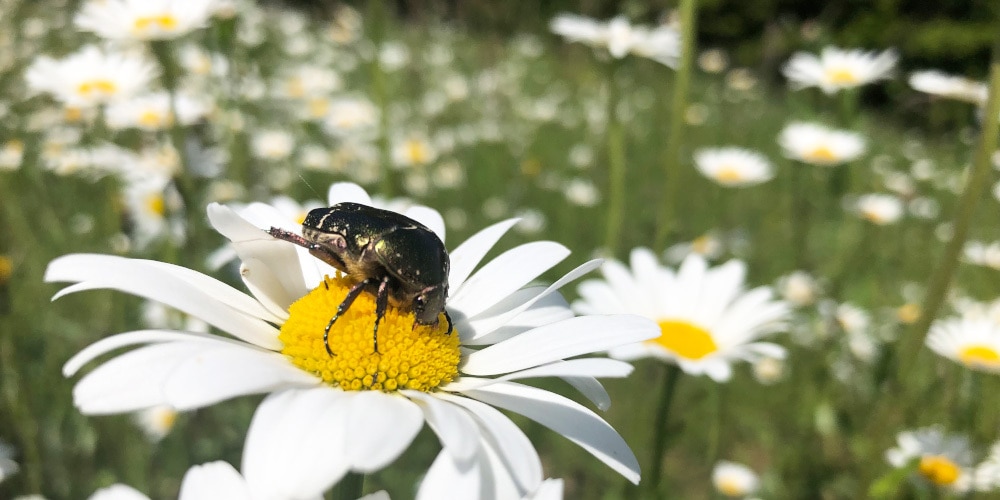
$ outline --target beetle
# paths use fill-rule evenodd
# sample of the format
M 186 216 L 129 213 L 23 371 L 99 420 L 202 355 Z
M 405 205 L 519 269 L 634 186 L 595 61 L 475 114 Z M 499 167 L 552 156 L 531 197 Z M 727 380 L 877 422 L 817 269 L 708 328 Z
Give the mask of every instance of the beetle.
M 450 258 L 441 239 L 426 226 L 402 214 L 357 203 L 343 202 L 332 206 L 312 209 L 302 223 L 302 236 L 273 226 L 267 231 L 271 236 L 306 248 L 311 255 L 359 280 L 348 292 L 324 330 L 323 340 L 328 354 L 334 356 L 329 344 L 329 331 L 339 317 L 346 312 L 360 293 L 367 291 L 376 296 L 376 316 L 373 335 L 374 352 L 378 352 L 378 326 L 386 311 L 387 304 L 414 312 L 414 329 L 418 325 L 437 326 L 439 315 L 443 312 L 448 323 L 448 335 L 453 331 L 452 319 L 445 308 L 450 268 Z

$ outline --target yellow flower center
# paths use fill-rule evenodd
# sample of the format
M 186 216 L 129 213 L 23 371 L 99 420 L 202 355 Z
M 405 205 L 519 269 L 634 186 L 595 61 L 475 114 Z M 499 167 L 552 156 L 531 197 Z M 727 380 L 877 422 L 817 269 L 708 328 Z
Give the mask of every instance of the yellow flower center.
M 820 146 L 808 152 L 804 155 L 804 159 L 809 162 L 818 163 L 831 163 L 837 161 L 838 159 L 837 155 L 826 146 Z
M 108 96 L 115 94 L 117 90 L 117 86 L 115 82 L 108 79 L 95 79 L 82 82 L 77 86 L 77 91 L 81 96 L 90 97 L 98 94 Z
M 165 215 L 165 202 L 164 197 L 160 194 L 151 194 L 146 199 L 146 207 L 149 211 L 151 213 L 161 216 L 161 217 Z
M 406 154 L 411 164 L 421 165 L 427 163 L 430 158 L 430 152 L 425 143 L 419 140 L 408 140 L 406 146 Z
M 333 278 L 326 277 L 321 285 L 289 306 L 289 319 L 282 325 L 279 336 L 284 345 L 282 352 L 298 367 L 323 379 L 327 384 L 346 390 L 379 390 L 386 392 L 408 389 L 428 392 L 457 378 L 461 357 L 458 332 L 447 333 L 448 325 L 442 314 L 438 326 L 414 325 L 414 314 L 389 305 L 378 327 L 378 352 L 374 351 L 375 296 L 362 292 L 345 313 L 341 315 L 329 330 L 329 347 L 335 356 L 328 355 L 323 339 L 324 331 L 354 282 L 345 276 Z
M 161 128 L 170 124 L 172 120 L 168 114 L 163 114 L 153 110 L 146 110 L 141 112 L 138 118 L 138 123 L 142 126 L 148 128 Z
M 148 31 L 153 29 L 157 29 L 163 31 L 172 31 L 177 29 L 178 23 L 177 18 L 170 14 L 158 14 L 160 15 L 144 16 L 136 18 L 133 24 L 135 31 L 142 32 Z
M 720 478 L 716 486 L 720 493 L 726 496 L 733 497 L 739 497 L 744 495 L 747 493 L 744 488 L 742 482 L 738 481 L 734 478 L 728 477 Z
M 69 123 L 73 123 L 80 122 L 83 118 L 83 111 L 80 107 L 72 106 L 68 106 L 64 108 L 64 121 Z
M 972 367 L 995 368 L 1000 368 L 1000 354 L 994 348 L 984 345 L 970 345 L 961 349 L 958 354 L 959 360 L 966 365 Z
M 881 225 L 886 224 L 890 221 L 887 216 L 881 212 L 873 209 L 862 210 L 862 217 L 868 220 L 873 223 Z
M 912 303 L 908 303 L 901 306 L 897 309 L 897 316 L 900 322 L 906 324 L 914 324 L 920 317 L 921 310 L 919 305 Z
M 738 168 L 731 166 L 725 166 L 717 171 L 716 178 L 719 182 L 725 184 L 736 183 L 742 180 L 744 176 Z
M 826 71 L 827 80 L 832 84 L 839 85 L 854 85 L 858 83 L 858 78 L 855 72 L 849 68 L 843 67 L 836 67 L 830 68 Z
M 313 118 L 320 118 L 325 116 L 329 110 L 330 104 L 329 100 L 325 98 L 315 98 L 309 100 L 307 106 L 309 115 Z
M 714 245 L 714 240 L 711 235 L 706 234 L 695 238 L 691 243 L 691 251 L 700 255 L 708 255 L 711 251 Z
M 10 278 L 12 274 L 13 270 L 13 262 L 11 258 L 5 255 L 0 255 L 0 285 L 5 284 Z
M 933 483 L 940 486 L 945 486 L 953 484 L 959 477 L 961 472 L 959 466 L 944 456 L 936 455 L 929 455 L 921 457 L 918 467 L 918 472 Z
M 719 350 L 711 335 L 707 330 L 686 321 L 670 320 L 660 320 L 661 337 L 647 341 L 656 344 L 670 351 L 680 357 L 692 360 L 700 359 Z
M 6 142 L 4 146 L 5 149 L 11 152 L 21 154 L 19 153 L 23 153 L 24 147 L 24 142 L 18 139 L 13 139 Z
M 305 93 L 305 87 L 300 77 L 290 77 L 286 83 L 286 91 L 289 97 L 297 98 L 302 97 Z

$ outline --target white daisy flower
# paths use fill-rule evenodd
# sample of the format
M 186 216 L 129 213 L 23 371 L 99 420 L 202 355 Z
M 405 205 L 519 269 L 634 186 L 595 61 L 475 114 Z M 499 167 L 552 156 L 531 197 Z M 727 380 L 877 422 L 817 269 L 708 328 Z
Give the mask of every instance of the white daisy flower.
M 754 493 L 759 487 L 759 479 L 756 473 L 751 469 L 743 464 L 727 461 L 718 461 L 715 466 L 712 475 L 712 481 L 715 488 L 720 494 L 730 498 L 745 497 Z
M 982 492 L 990 492 L 1000 489 L 1000 443 L 995 443 L 990 449 L 987 457 L 979 464 L 975 468 L 972 475 L 972 487 L 975 491 Z
M 18 139 L 12 139 L 5 142 L 0 148 L 0 171 L 9 170 L 17 170 L 21 165 L 24 152 L 24 142 Z
M 785 358 L 785 349 L 777 344 L 755 341 L 759 338 L 782 330 L 790 312 L 789 304 L 773 298 L 771 287 L 763 286 L 745 292 L 744 285 L 746 266 L 742 261 L 734 260 L 710 269 L 704 258 L 696 254 L 687 256 L 677 271 L 661 266 L 652 252 L 645 248 L 636 248 L 631 253 L 631 270 L 617 260 L 608 260 L 601 267 L 605 280 L 586 280 L 578 288 L 581 299 L 573 303 L 573 309 L 582 314 L 604 314 L 631 313 L 652 319 L 659 324 L 660 334 L 657 338 L 612 349 L 609 353 L 612 357 L 626 361 L 651 357 L 678 364 L 687 374 L 707 375 L 717 382 L 725 382 L 731 378 L 733 362 L 739 360 L 752 362 L 763 357 Z
M 784 128 L 780 134 L 778 141 L 783 149 L 785 157 L 806 163 L 823 166 L 833 166 L 852 161 L 861 156 L 865 151 L 865 141 L 861 135 L 850 131 L 831 129 L 819 124 L 811 123 L 791 123 Z
M 730 187 L 742 187 L 760 184 L 773 178 L 773 166 L 767 158 L 758 152 L 738 147 L 721 147 L 717 148 L 702 149 L 695 152 L 694 158 L 696 167 L 701 174 L 723 186 Z
M 133 420 L 150 442 L 155 443 L 163 439 L 172 429 L 177 420 L 178 412 L 169 406 L 159 405 L 142 410 L 133 414 Z
M 329 101 L 326 116 L 323 122 L 324 128 L 327 132 L 339 137 L 371 133 L 378 123 L 379 111 L 371 101 L 364 97 L 342 97 Z
M 909 80 L 910 86 L 916 90 L 933 95 L 972 103 L 984 106 L 989 92 L 986 84 L 960 76 L 952 75 L 935 70 L 925 70 L 911 73 Z
M 719 232 L 715 230 L 711 230 L 687 242 L 677 243 L 667 248 L 664 253 L 664 257 L 667 262 L 677 264 L 684 260 L 684 258 L 693 253 L 700 255 L 707 260 L 714 260 L 720 257 L 725 251 L 725 243 Z
M 179 93 L 173 97 L 177 116 L 175 117 L 171 109 L 171 95 L 166 92 L 156 92 L 113 103 L 106 108 L 106 122 L 112 129 L 135 128 L 150 131 L 164 130 L 172 126 L 175 121 L 181 125 L 190 125 L 204 117 L 209 111 L 209 106 L 202 100 L 184 93 Z
M 828 95 L 844 89 L 853 88 L 882 79 L 889 79 L 899 57 L 894 51 L 888 50 L 880 53 L 857 50 L 847 50 L 834 47 L 825 47 L 819 57 L 813 54 L 802 52 L 795 53 L 784 67 L 783 72 L 793 88 L 818 87 Z
M 152 40 L 173 39 L 205 26 L 216 8 L 217 0 L 87 0 L 74 18 L 75 25 L 82 31 L 90 31 L 103 38 L 115 40 Z
M 681 45 L 681 35 L 673 28 L 666 26 L 659 26 L 651 29 L 644 26 L 632 26 L 624 15 L 616 17 L 606 22 L 602 22 L 579 15 L 564 13 L 556 16 L 550 23 L 550 30 L 572 42 L 580 42 L 593 47 L 606 49 L 611 56 L 617 59 L 623 58 L 630 53 L 642 57 L 646 57 L 671 67 L 675 67 L 679 57 Z
M 858 197 L 853 208 L 857 215 L 877 225 L 888 225 L 896 222 L 904 215 L 904 208 L 902 200 L 897 196 L 886 194 L 867 194 Z
M 820 287 L 817 281 L 810 273 L 800 270 L 796 270 L 789 274 L 780 278 L 777 283 L 777 288 L 782 298 L 797 307 L 803 307 L 813 304 L 818 298 L 820 291 Z
M 311 256 L 303 263 L 295 245 L 271 237 L 227 207 L 212 204 L 207 211 L 213 226 L 232 241 L 242 261 L 241 274 L 251 296 L 196 271 L 165 263 L 102 255 L 68 255 L 51 262 L 45 281 L 75 282 L 56 296 L 89 289 L 112 288 L 156 300 L 201 319 L 233 337 L 168 330 L 145 330 L 115 335 L 93 344 L 68 361 L 63 372 L 70 377 L 92 360 L 126 346 L 144 346 L 105 361 L 81 379 L 74 389 L 74 403 L 84 414 L 126 413 L 165 403 L 184 412 L 243 395 L 267 393 L 248 430 L 241 469 L 252 492 L 263 497 L 297 498 L 321 494 L 348 472 L 372 473 L 386 466 L 404 451 L 426 421 L 439 437 L 444 448 L 425 477 L 417 498 L 500 496 L 497 492 L 515 492 L 519 497 L 541 487 L 541 461 L 527 437 L 495 407 L 519 413 L 563 434 L 634 483 L 639 479 L 636 458 L 615 430 L 589 409 L 562 396 L 512 381 L 520 378 L 556 376 L 566 379 L 601 407 L 607 406 L 607 394 L 593 376 L 623 377 L 632 369 L 621 361 L 599 358 L 570 359 L 655 337 L 656 325 L 641 317 L 622 315 L 575 318 L 556 289 L 598 265 L 592 260 L 548 286 L 525 286 L 568 255 L 566 247 L 550 242 L 529 243 L 507 251 L 473 272 L 486 253 L 516 221 L 504 221 L 481 231 L 451 252 L 449 313 L 455 330 L 449 334 L 449 322 L 414 327 L 413 313 L 389 307 L 378 327 L 378 353 L 371 346 L 375 307 L 372 294 L 362 293 L 329 331 L 332 358 L 324 346 L 324 330 L 351 285 L 350 279 Z
M 183 226 L 171 220 L 167 215 L 175 213 L 183 207 L 179 196 L 167 178 L 150 177 L 128 183 L 125 187 L 124 198 L 127 214 L 131 223 L 131 233 L 137 245 L 142 247 L 161 237 L 168 236 L 179 238 L 183 236 Z
M 925 342 L 928 347 L 937 354 L 962 364 L 968 368 L 991 373 L 1000 373 L 1000 324 L 985 315 L 968 314 L 962 317 L 956 317 L 935 321 Z
M 971 264 L 986 267 L 993 269 L 1000 270 L 1000 241 L 988 243 L 979 241 L 968 241 L 965 245 L 963 251 L 964 260 Z
M 898 447 L 886 451 L 886 461 L 896 468 L 908 466 L 913 460 L 917 460 L 917 471 L 922 479 L 933 485 L 951 490 L 957 493 L 968 492 L 972 484 L 971 471 L 972 457 L 968 439 L 963 436 L 945 434 L 939 427 L 930 427 L 900 433 L 897 437 Z
M 400 138 L 395 141 L 392 147 L 391 153 L 394 165 L 401 168 L 426 165 L 434 162 L 437 157 L 437 152 L 432 144 L 424 138 L 419 136 L 409 136 L 404 138 Z
M 127 98 L 147 89 L 148 85 L 158 74 L 156 66 L 144 57 L 124 52 L 106 52 L 92 45 L 84 47 L 75 53 L 59 60 L 46 56 L 40 56 L 26 69 L 25 78 L 29 88 L 35 92 L 49 93 L 58 100 L 72 106 L 90 107 Z
M 276 130 L 261 130 L 253 134 L 251 138 L 251 150 L 254 156 L 260 159 L 275 161 L 279 161 L 288 158 L 291 154 L 295 146 L 295 139 L 293 135 L 287 131 L 274 129 Z
M 313 64 L 304 64 L 288 70 L 277 82 L 275 86 L 276 94 L 280 97 L 294 99 L 307 99 L 327 95 L 341 87 L 342 83 L 339 75 L 331 69 Z

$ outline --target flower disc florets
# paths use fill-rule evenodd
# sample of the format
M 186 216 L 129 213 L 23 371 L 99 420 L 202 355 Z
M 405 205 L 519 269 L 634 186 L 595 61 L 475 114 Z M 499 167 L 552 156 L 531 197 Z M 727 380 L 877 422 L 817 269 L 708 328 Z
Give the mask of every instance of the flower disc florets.
M 284 344 L 282 351 L 297 366 L 321 378 L 328 384 L 347 390 L 379 390 L 385 392 L 410 389 L 428 392 L 453 380 L 458 374 L 458 365 L 461 358 L 458 332 L 447 333 L 449 324 L 442 315 L 437 326 L 414 325 L 414 314 L 389 305 L 378 327 L 378 353 L 374 351 L 373 332 L 375 320 L 375 296 L 362 292 L 344 314 L 340 316 L 329 330 L 329 346 L 334 356 L 329 355 L 323 342 L 324 331 L 354 282 L 344 275 L 334 278 L 326 277 L 323 283 L 289 307 L 289 318 L 281 327 L 279 338 Z

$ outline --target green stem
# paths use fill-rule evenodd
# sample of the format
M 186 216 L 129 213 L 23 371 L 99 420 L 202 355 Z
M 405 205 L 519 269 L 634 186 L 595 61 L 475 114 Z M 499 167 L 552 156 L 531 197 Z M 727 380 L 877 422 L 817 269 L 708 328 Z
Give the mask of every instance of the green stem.
M 789 219 L 791 226 L 791 245 L 793 252 L 796 269 L 807 269 L 808 255 L 807 249 L 809 222 L 809 215 L 810 204 L 806 192 L 808 183 L 803 169 L 808 168 L 804 164 L 796 163 L 791 166 L 789 186 L 791 199 Z
M 928 281 L 920 318 L 916 323 L 911 334 L 901 339 L 898 375 L 898 380 L 907 380 L 910 373 L 914 368 L 917 356 L 933 321 L 944 302 L 958 263 L 959 257 L 967 237 L 971 222 L 977 207 L 988 185 L 991 173 L 991 155 L 997 150 L 1000 109 L 1000 39 L 993 48 L 992 62 L 990 66 L 989 95 L 984 111 L 984 122 L 973 166 L 957 205 L 953 227 L 952 239 L 947 243 L 936 268 Z
M 680 6 L 681 42 L 681 54 L 676 74 L 667 142 L 664 158 L 665 176 L 665 192 L 662 199 L 661 218 L 657 227 L 656 243 L 658 248 L 664 247 L 675 228 L 674 213 L 677 195 L 679 189 L 681 168 L 680 151 L 684 136 L 685 121 L 684 116 L 687 107 L 688 93 L 693 66 L 695 45 L 697 0 L 681 0 Z
M 379 122 L 378 143 L 381 167 L 380 188 L 382 196 L 391 197 L 394 193 L 394 185 L 392 176 L 390 143 L 389 134 L 390 125 L 389 114 L 389 97 L 387 87 L 387 77 L 380 61 L 380 50 L 384 39 L 385 27 L 387 20 L 384 2 L 380 0 L 374 0 L 369 3 L 367 19 L 369 26 L 369 38 L 372 42 L 374 49 L 370 66 L 372 90 L 375 103 L 379 110 Z
M 625 189 L 626 164 L 623 127 L 617 116 L 616 110 L 619 98 L 619 94 L 615 80 L 617 61 L 612 61 L 609 65 L 607 75 L 608 96 L 607 101 L 607 159 L 609 167 L 609 190 L 606 228 L 605 247 L 609 255 L 614 255 L 621 237 L 621 231 L 624 221 Z
M 356 500 L 362 496 L 365 478 L 364 474 L 350 472 L 345 475 L 337 485 L 335 485 L 332 491 L 332 500 Z
M 670 364 L 665 372 L 661 397 L 654 422 L 655 430 L 653 444 L 653 450 L 648 468 L 649 475 L 647 492 L 651 498 L 656 498 L 662 481 L 662 470 L 663 460 L 667 447 L 667 436 L 669 412 L 676 390 L 676 385 L 680 378 L 680 368 L 674 364 Z

